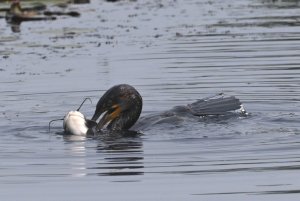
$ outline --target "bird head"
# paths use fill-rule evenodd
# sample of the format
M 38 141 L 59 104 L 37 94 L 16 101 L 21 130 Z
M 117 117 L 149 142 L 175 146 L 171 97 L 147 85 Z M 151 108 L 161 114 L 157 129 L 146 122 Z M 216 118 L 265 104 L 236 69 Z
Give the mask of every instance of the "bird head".
M 103 115 L 99 122 L 97 126 L 97 130 L 107 127 L 108 129 L 117 130 L 129 129 L 138 119 L 140 115 L 142 108 L 142 96 L 138 93 L 136 89 L 129 85 L 123 84 L 121 85 L 117 85 L 111 88 L 102 96 L 97 104 L 95 112 L 92 118 L 92 121 L 97 121 L 98 118 L 103 114 Z

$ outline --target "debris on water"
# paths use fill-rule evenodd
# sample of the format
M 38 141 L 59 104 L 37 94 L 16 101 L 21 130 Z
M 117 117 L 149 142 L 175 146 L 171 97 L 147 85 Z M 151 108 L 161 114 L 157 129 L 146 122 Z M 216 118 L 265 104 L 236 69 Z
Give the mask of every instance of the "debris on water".
M 240 110 L 241 114 L 248 115 L 248 114 L 243 105 L 242 103 Z
M 90 3 L 90 0 L 73 0 L 72 3 L 77 4 L 86 4 Z
M 38 10 L 34 10 L 33 8 L 25 10 L 21 7 L 20 2 L 21 1 L 13 1 L 10 8 L 6 13 L 6 15 L 5 17 L 8 23 L 20 24 L 23 21 L 30 21 L 49 20 L 53 20 L 57 18 L 49 17 L 51 18 L 47 17 L 40 16 Z
M 176 32 L 176 37 L 182 37 L 184 35 L 178 32 Z
M 119 0 L 105 0 L 108 2 L 117 2 L 121 0 Z
M 26 72 L 17 72 L 16 75 L 22 75 L 26 74 Z
M 34 3 L 30 5 L 26 5 L 22 6 L 22 10 L 25 11 L 41 11 L 46 9 L 47 7 L 46 5 L 42 3 L 37 2 L 35 3 Z M 3 7 L 5 8 L 0 8 L 0 12 L 6 12 L 10 11 L 11 8 L 9 7 Z
M 58 18 L 55 16 L 62 16 L 79 17 L 80 13 L 76 11 L 54 11 L 48 10 L 46 5 L 42 4 L 36 4 L 30 7 L 24 7 L 26 8 L 21 7 L 21 4 L 19 0 L 18 0 L 11 2 L 10 8 L 4 9 L 1 10 L 6 12 L 5 16 L 3 16 L 10 25 L 13 32 L 20 32 L 20 26 L 22 22 L 27 21 L 40 21 L 51 20 L 55 20 Z M 67 7 L 62 8 L 66 10 Z
M 46 16 L 52 16 L 54 15 L 58 16 L 65 15 L 73 17 L 79 17 L 80 15 L 80 13 L 75 11 L 66 12 L 52 11 L 45 11 L 44 14 Z
M 46 5 L 42 3 L 37 2 L 32 5 L 34 6 L 28 7 L 24 7 L 22 8 L 24 12 L 25 11 L 42 11 L 46 9 L 47 7 Z

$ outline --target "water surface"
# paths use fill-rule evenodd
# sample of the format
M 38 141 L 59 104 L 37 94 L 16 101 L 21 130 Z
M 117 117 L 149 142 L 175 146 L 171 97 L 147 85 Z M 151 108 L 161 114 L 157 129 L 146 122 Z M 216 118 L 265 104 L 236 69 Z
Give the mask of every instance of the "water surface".
M 90 4 L 70 5 L 68 9 L 80 12 L 81 18 L 61 17 L 54 21 L 28 22 L 21 24 L 20 33 L 14 33 L 3 18 L 0 22 L 0 90 L 1 94 L 0 149 L 1 162 L 0 169 L 0 195 L 3 200 L 100 200 L 247 200 L 298 200 L 300 189 L 299 175 L 300 167 L 299 130 L 300 108 L 299 100 L 300 88 L 300 32 L 299 21 L 300 5 L 298 1 L 247 0 L 243 1 L 188 1 L 123 1 L 112 3 L 92 0 Z M 76 109 L 85 97 L 91 97 L 94 104 L 85 104 L 81 111 L 88 117 L 92 116 L 96 102 L 109 87 L 122 83 L 127 83 L 135 86 L 143 96 L 144 106 L 142 116 L 167 110 L 177 105 L 185 105 L 198 99 L 222 92 L 240 98 L 250 115 L 246 117 L 214 118 L 185 118 L 171 124 L 157 124 L 142 131 L 141 135 L 105 135 L 94 138 L 61 135 L 62 123 L 57 121 L 48 133 L 48 124 L 50 120 L 62 117 L 67 111 Z

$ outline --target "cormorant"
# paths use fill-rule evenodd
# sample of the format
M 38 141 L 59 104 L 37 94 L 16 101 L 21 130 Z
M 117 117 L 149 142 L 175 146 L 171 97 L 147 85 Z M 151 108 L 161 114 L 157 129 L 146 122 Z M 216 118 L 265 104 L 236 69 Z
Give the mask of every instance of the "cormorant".
M 111 130 L 127 130 L 133 127 L 138 120 L 141 114 L 143 102 L 142 97 L 134 87 L 126 84 L 121 84 L 112 87 L 107 91 L 104 94 L 100 99 L 97 104 L 95 112 L 91 120 L 86 119 L 83 114 L 78 111 L 72 111 L 67 114 L 64 119 L 64 130 L 71 134 L 86 134 L 90 132 L 97 132 L 104 128 Z M 241 102 L 233 96 L 227 97 L 223 97 L 201 99 L 191 104 L 184 106 L 176 106 L 170 111 L 178 113 L 183 113 L 195 116 L 222 115 L 242 108 Z M 103 113 L 103 115 L 98 123 L 96 122 Z M 143 119 L 147 121 L 147 118 Z

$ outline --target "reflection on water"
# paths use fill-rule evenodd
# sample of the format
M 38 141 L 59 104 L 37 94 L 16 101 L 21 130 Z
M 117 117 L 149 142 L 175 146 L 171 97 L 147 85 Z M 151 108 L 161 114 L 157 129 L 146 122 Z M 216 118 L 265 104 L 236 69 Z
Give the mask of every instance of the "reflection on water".
M 0 62 L 0 90 L 1 94 L 0 149 L 1 162 L 0 167 L 0 195 L 3 200 L 17 200 L 21 194 L 29 200 L 53 199 L 58 200 L 71 194 L 70 200 L 86 200 L 88 194 L 90 200 L 109 199 L 160 200 L 299 200 L 299 163 L 300 75 L 300 50 L 299 1 L 238 0 L 222 1 L 176 1 L 121 1 L 114 3 L 102 1 L 92 1 L 88 4 L 71 5 L 82 14 L 80 18 L 63 17 L 53 23 L 39 22 L 22 24 L 22 33 L 12 34 L 4 20 L 0 20 Z M 76 108 L 85 97 L 91 97 L 93 104 L 85 104 L 81 111 L 88 119 L 92 116 L 97 102 L 106 89 L 121 83 L 127 83 L 135 86 L 144 98 L 142 118 L 155 122 L 141 134 L 133 133 L 103 133 L 96 136 L 64 136 L 55 133 L 62 131 L 62 124 L 56 122 L 49 135 L 47 126 L 50 120 L 60 118 L 70 110 Z M 238 97 L 251 115 L 244 117 L 239 116 L 207 118 L 173 117 L 160 119 L 156 114 L 178 105 L 187 105 L 199 99 L 221 92 Z M 51 192 L 58 192 L 59 196 L 52 196 Z
M 63 137 L 68 147 L 66 155 L 68 155 L 75 158 L 70 164 L 70 172 L 72 175 L 72 177 L 82 177 L 87 175 L 87 173 L 86 168 L 87 170 L 86 163 L 86 144 L 85 142 L 86 138 L 85 136 L 71 135 L 64 135 Z
M 21 31 L 20 26 L 21 26 L 21 22 L 12 22 L 9 24 L 11 27 L 12 32 L 17 33 L 19 33 Z
M 132 131 L 126 131 L 124 132 L 112 132 L 106 133 L 102 135 L 97 136 L 97 153 L 104 156 L 104 163 L 97 163 L 100 167 L 91 167 L 91 169 L 101 169 L 108 171 L 102 172 L 97 175 L 102 176 L 111 176 L 134 175 L 143 175 L 143 167 L 144 169 L 143 160 L 143 154 L 142 139 L 140 138 L 140 134 Z
M 99 133 L 95 136 L 85 137 L 86 136 L 68 135 L 64 135 L 63 137 L 68 147 L 67 151 L 67 155 L 74 157 L 74 161 L 70 164 L 72 176 L 78 177 L 81 176 L 86 176 L 90 174 L 92 175 L 96 174 L 100 176 L 124 176 L 143 175 L 143 153 L 142 140 L 139 133 L 131 131 L 125 131 L 123 132 L 109 132 Z M 92 140 L 92 141 L 97 143 L 95 150 L 96 155 L 95 161 L 86 163 L 87 151 L 86 149 L 88 148 L 86 144 L 88 139 Z

